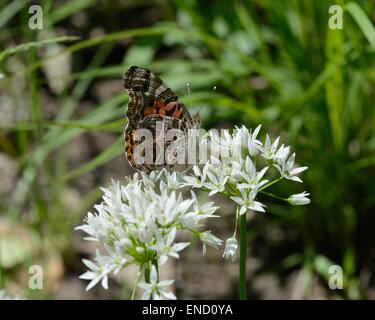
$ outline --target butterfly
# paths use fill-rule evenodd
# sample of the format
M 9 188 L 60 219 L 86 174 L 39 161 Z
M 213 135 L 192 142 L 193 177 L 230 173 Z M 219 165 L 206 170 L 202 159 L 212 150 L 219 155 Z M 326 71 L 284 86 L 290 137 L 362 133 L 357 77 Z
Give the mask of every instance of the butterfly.
M 124 88 L 129 92 L 129 100 L 126 113 L 128 123 L 125 129 L 125 150 L 126 156 L 131 166 L 139 171 L 147 173 L 153 170 L 170 165 L 182 145 L 183 146 L 189 133 L 189 129 L 198 129 L 200 125 L 200 119 L 199 112 L 192 117 L 184 105 L 170 88 L 166 86 L 160 78 L 149 70 L 138 66 L 130 66 L 123 76 L 123 82 Z M 138 139 L 137 134 L 141 129 L 147 129 L 152 133 L 150 147 L 152 150 L 152 157 L 151 161 L 144 161 L 145 150 L 140 149 L 140 144 L 145 141 Z M 176 130 L 183 136 L 176 139 L 181 142 L 180 147 L 176 146 L 172 146 L 173 141 L 165 141 L 164 131 Z

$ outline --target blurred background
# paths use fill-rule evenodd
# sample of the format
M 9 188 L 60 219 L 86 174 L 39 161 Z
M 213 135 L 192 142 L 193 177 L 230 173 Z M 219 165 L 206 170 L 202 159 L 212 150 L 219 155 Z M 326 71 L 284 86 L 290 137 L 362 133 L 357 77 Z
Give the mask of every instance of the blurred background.
M 31 299 L 128 299 L 135 270 L 126 270 L 110 280 L 110 290 L 98 287 L 85 293 L 86 282 L 77 277 L 86 270 L 80 259 L 94 255 L 94 245 L 82 241 L 83 234 L 73 230 L 101 196 L 100 186 L 107 186 L 111 179 L 121 179 L 133 173 L 123 154 L 123 130 L 126 124 L 125 113 L 128 96 L 122 86 L 122 75 L 129 65 L 141 65 L 158 74 L 190 106 L 186 83 L 190 83 L 193 114 L 200 107 L 203 128 L 231 128 L 235 125 L 254 127 L 262 123 L 262 139 L 267 131 L 274 139 L 278 136 L 296 152 L 298 164 L 310 166 L 303 176 L 304 185 L 285 182 L 275 185 L 273 191 L 286 196 L 306 190 L 311 193 L 312 202 L 309 206 L 293 207 L 262 199 L 268 206 L 267 214 L 248 214 L 248 294 L 250 299 L 375 299 L 375 186 L 375 139 L 374 132 L 375 90 L 375 1 L 290 0 L 142 1 L 101 1 L 97 0 L 47 1 L 0 0 L 0 287 L 12 294 Z M 175 291 L 179 299 L 237 299 L 238 264 L 222 260 L 221 253 L 213 249 L 202 256 L 200 243 L 194 241 L 180 259 L 169 263 L 166 272 L 176 280 Z M 231 235 L 234 227 L 234 206 L 218 197 L 221 218 L 211 222 L 210 228 L 223 240 Z M 36 264 L 42 266 L 44 273 L 43 291 L 28 289 L 29 267 Z M 331 290 L 328 285 L 330 265 L 342 266 L 344 283 L 342 290 Z M 329 6 L 339 4 L 343 10 L 343 29 L 328 28 Z M 43 29 L 29 28 L 29 7 L 37 3 L 43 10 Z

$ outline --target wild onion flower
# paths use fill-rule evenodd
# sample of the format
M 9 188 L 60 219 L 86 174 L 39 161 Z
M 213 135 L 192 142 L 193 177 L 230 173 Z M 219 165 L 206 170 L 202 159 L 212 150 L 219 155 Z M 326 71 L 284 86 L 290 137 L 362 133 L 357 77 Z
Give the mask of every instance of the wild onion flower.
M 188 175 L 184 177 L 184 179 L 186 183 L 185 185 L 191 186 L 195 188 L 199 188 L 203 187 L 204 184 L 206 179 L 207 174 L 208 166 L 204 166 L 202 172 L 197 165 L 193 167 L 194 175 L 192 176 Z
M 241 215 L 243 214 L 250 209 L 255 210 L 253 211 L 265 212 L 264 207 L 266 206 L 262 203 L 254 200 L 257 194 L 258 189 L 253 189 L 250 191 L 246 191 L 242 188 L 239 190 L 241 194 L 241 197 L 229 197 L 240 206 L 240 210 L 239 214 Z
M 191 243 L 187 242 L 174 243 L 175 238 L 177 229 L 174 226 L 166 238 L 162 236 L 158 229 L 155 229 L 155 235 L 158 241 L 157 244 L 150 246 L 150 249 L 155 250 L 158 254 L 160 259 L 158 264 L 162 265 L 168 260 L 168 256 L 170 256 L 178 259 L 179 257 L 178 252 L 182 250 L 187 247 Z
M 188 246 L 190 242 L 177 242 L 176 237 L 178 230 L 187 230 L 203 240 L 204 245 L 217 246 L 222 242 L 207 231 L 201 231 L 204 220 L 213 217 L 217 207 L 214 207 L 212 202 L 200 204 L 193 191 L 190 199 L 184 199 L 180 190 L 183 186 L 183 179 L 177 174 L 163 170 L 159 172 L 153 172 L 149 175 L 137 174 L 127 179 L 124 185 L 113 181 L 109 188 L 103 188 L 103 202 L 95 206 L 95 213 L 88 212 L 83 225 L 76 228 L 83 231 L 89 236 L 84 239 L 99 242 L 102 248 L 102 252 L 98 249 L 93 262 L 84 258 L 83 262 L 89 270 L 80 277 L 90 281 L 86 289 L 87 291 L 100 282 L 104 288 L 108 289 L 108 274 L 115 274 L 130 264 L 136 264 L 139 268 L 139 276 L 135 284 L 132 296 L 134 298 L 136 287 L 145 289 L 144 297 L 153 298 L 174 298 L 172 294 L 164 288 L 172 282 L 158 282 L 157 267 L 161 267 L 170 257 L 179 259 L 179 252 Z
M 154 265 L 151 265 L 150 280 L 149 282 L 142 282 L 138 284 L 138 288 L 139 287 L 144 290 L 142 298 L 144 300 L 152 299 L 155 300 L 167 299 L 168 300 L 175 300 L 176 296 L 165 288 L 173 284 L 174 280 L 170 280 L 158 281 L 158 276 L 156 268 Z
M 216 248 L 222 244 L 222 240 L 218 238 L 211 233 L 211 231 L 207 231 L 200 234 L 200 238 L 203 243 L 203 254 L 207 253 L 206 252 L 206 245 L 208 245 Z
M 250 189 L 259 188 L 268 183 L 268 180 L 261 180 L 268 169 L 268 167 L 263 168 L 261 171 L 257 172 L 255 166 L 253 162 L 249 156 L 248 155 L 245 162 L 244 171 L 239 174 L 243 177 L 242 178 L 247 182 L 238 184 L 237 187 L 238 189 L 245 188 Z
M 226 196 L 237 204 L 240 216 L 251 210 L 265 212 L 265 204 L 257 200 L 258 195 L 262 194 L 297 205 L 306 204 L 310 202 L 308 193 L 299 194 L 286 198 L 264 191 L 282 179 L 303 182 L 298 175 L 307 169 L 307 166 L 299 167 L 295 165 L 295 153 L 291 154 L 290 146 L 280 145 L 280 136 L 272 142 L 267 134 L 263 144 L 258 138 L 261 126 L 252 131 L 243 126 L 236 129 L 231 135 L 227 130 L 219 134 L 217 130 L 210 130 L 202 139 L 201 145 L 209 146 L 207 160 L 201 165 L 195 165 L 190 176 L 184 176 L 185 186 L 206 190 L 210 196 L 217 193 Z M 224 257 L 234 257 L 235 251 L 234 246 L 230 249 L 225 250 Z M 236 226 L 238 217 L 236 215 Z
M 294 181 L 301 182 L 302 184 L 302 180 L 297 176 L 296 175 L 306 170 L 309 167 L 294 167 L 295 154 L 294 152 L 291 156 L 287 156 L 289 155 L 289 147 L 285 148 L 281 147 L 284 148 L 278 153 L 275 155 L 276 163 L 274 165 L 278 170 L 283 177 Z
M 308 197 L 310 194 L 305 191 L 303 193 L 295 194 L 291 195 L 288 199 L 289 203 L 293 205 L 305 205 L 310 203 L 310 199 Z
M 233 237 L 227 239 L 226 242 L 224 251 L 223 255 L 226 259 L 230 259 L 234 260 L 235 255 L 236 255 L 238 244 L 236 239 L 233 235 Z

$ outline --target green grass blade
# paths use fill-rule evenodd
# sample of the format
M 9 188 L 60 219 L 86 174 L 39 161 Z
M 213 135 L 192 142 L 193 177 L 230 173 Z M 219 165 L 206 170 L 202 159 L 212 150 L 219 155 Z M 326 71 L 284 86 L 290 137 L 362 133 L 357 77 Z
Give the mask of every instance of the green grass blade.
M 1 28 L 15 15 L 23 8 L 26 2 L 26 0 L 13 0 L 4 8 L 1 9 L 0 14 L 0 28 Z
M 46 40 L 39 41 L 26 43 L 25 44 L 21 44 L 17 46 L 9 48 L 1 52 L 0 53 L 0 62 L 6 58 L 12 55 L 27 51 L 33 48 L 39 47 L 53 43 L 58 43 L 71 41 L 75 41 L 80 38 L 79 37 L 73 36 L 61 36 L 63 37 L 58 37 Z
M 369 42 L 373 51 L 375 51 L 375 29 L 373 24 L 369 18 L 363 10 L 357 3 L 351 2 L 346 5 L 346 9 L 350 14 L 356 22 L 366 38 Z
M 58 7 L 53 9 L 50 15 L 50 21 L 54 24 L 72 15 L 77 13 L 78 12 L 82 11 L 93 3 L 93 1 L 91 0 L 76 0 L 74 1 L 70 1 L 66 3 L 65 3 Z
M 62 177 L 63 182 L 73 179 L 82 175 L 102 165 L 116 157 L 120 155 L 124 152 L 124 138 L 121 136 L 108 148 L 102 152 L 97 156 L 88 162 L 81 166 L 71 171 Z

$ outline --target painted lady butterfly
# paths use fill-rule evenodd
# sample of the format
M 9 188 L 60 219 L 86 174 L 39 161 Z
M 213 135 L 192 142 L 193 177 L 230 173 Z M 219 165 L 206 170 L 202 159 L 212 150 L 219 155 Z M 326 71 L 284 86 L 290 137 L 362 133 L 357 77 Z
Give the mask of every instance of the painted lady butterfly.
M 171 151 L 169 147 L 171 143 L 159 138 L 157 127 L 157 123 L 162 123 L 164 130 L 176 129 L 180 130 L 186 138 L 189 129 L 194 129 L 199 128 L 200 122 L 199 112 L 195 116 L 191 116 L 187 109 L 170 88 L 168 88 L 158 76 L 150 72 L 150 70 L 136 66 L 130 66 L 123 76 L 123 87 L 129 91 L 129 100 L 126 115 L 128 119 L 128 123 L 125 132 L 125 150 L 127 158 L 132 167 L 143 172 L 147 172 L 168 165 L 168 159 L 173 158 L 177 150 Z M 137 147 L 142 141 L 137 141 L 136 135 L 137 129 L 149 129 L 152 133 L 153 140 L 152 146 L 153 158 L 151 162 L 137 161 L 138 157 L 136 157 Z M 163 144 L 162 161 L 158 160 L 160 155 L 156 155 L 156 144 Z

